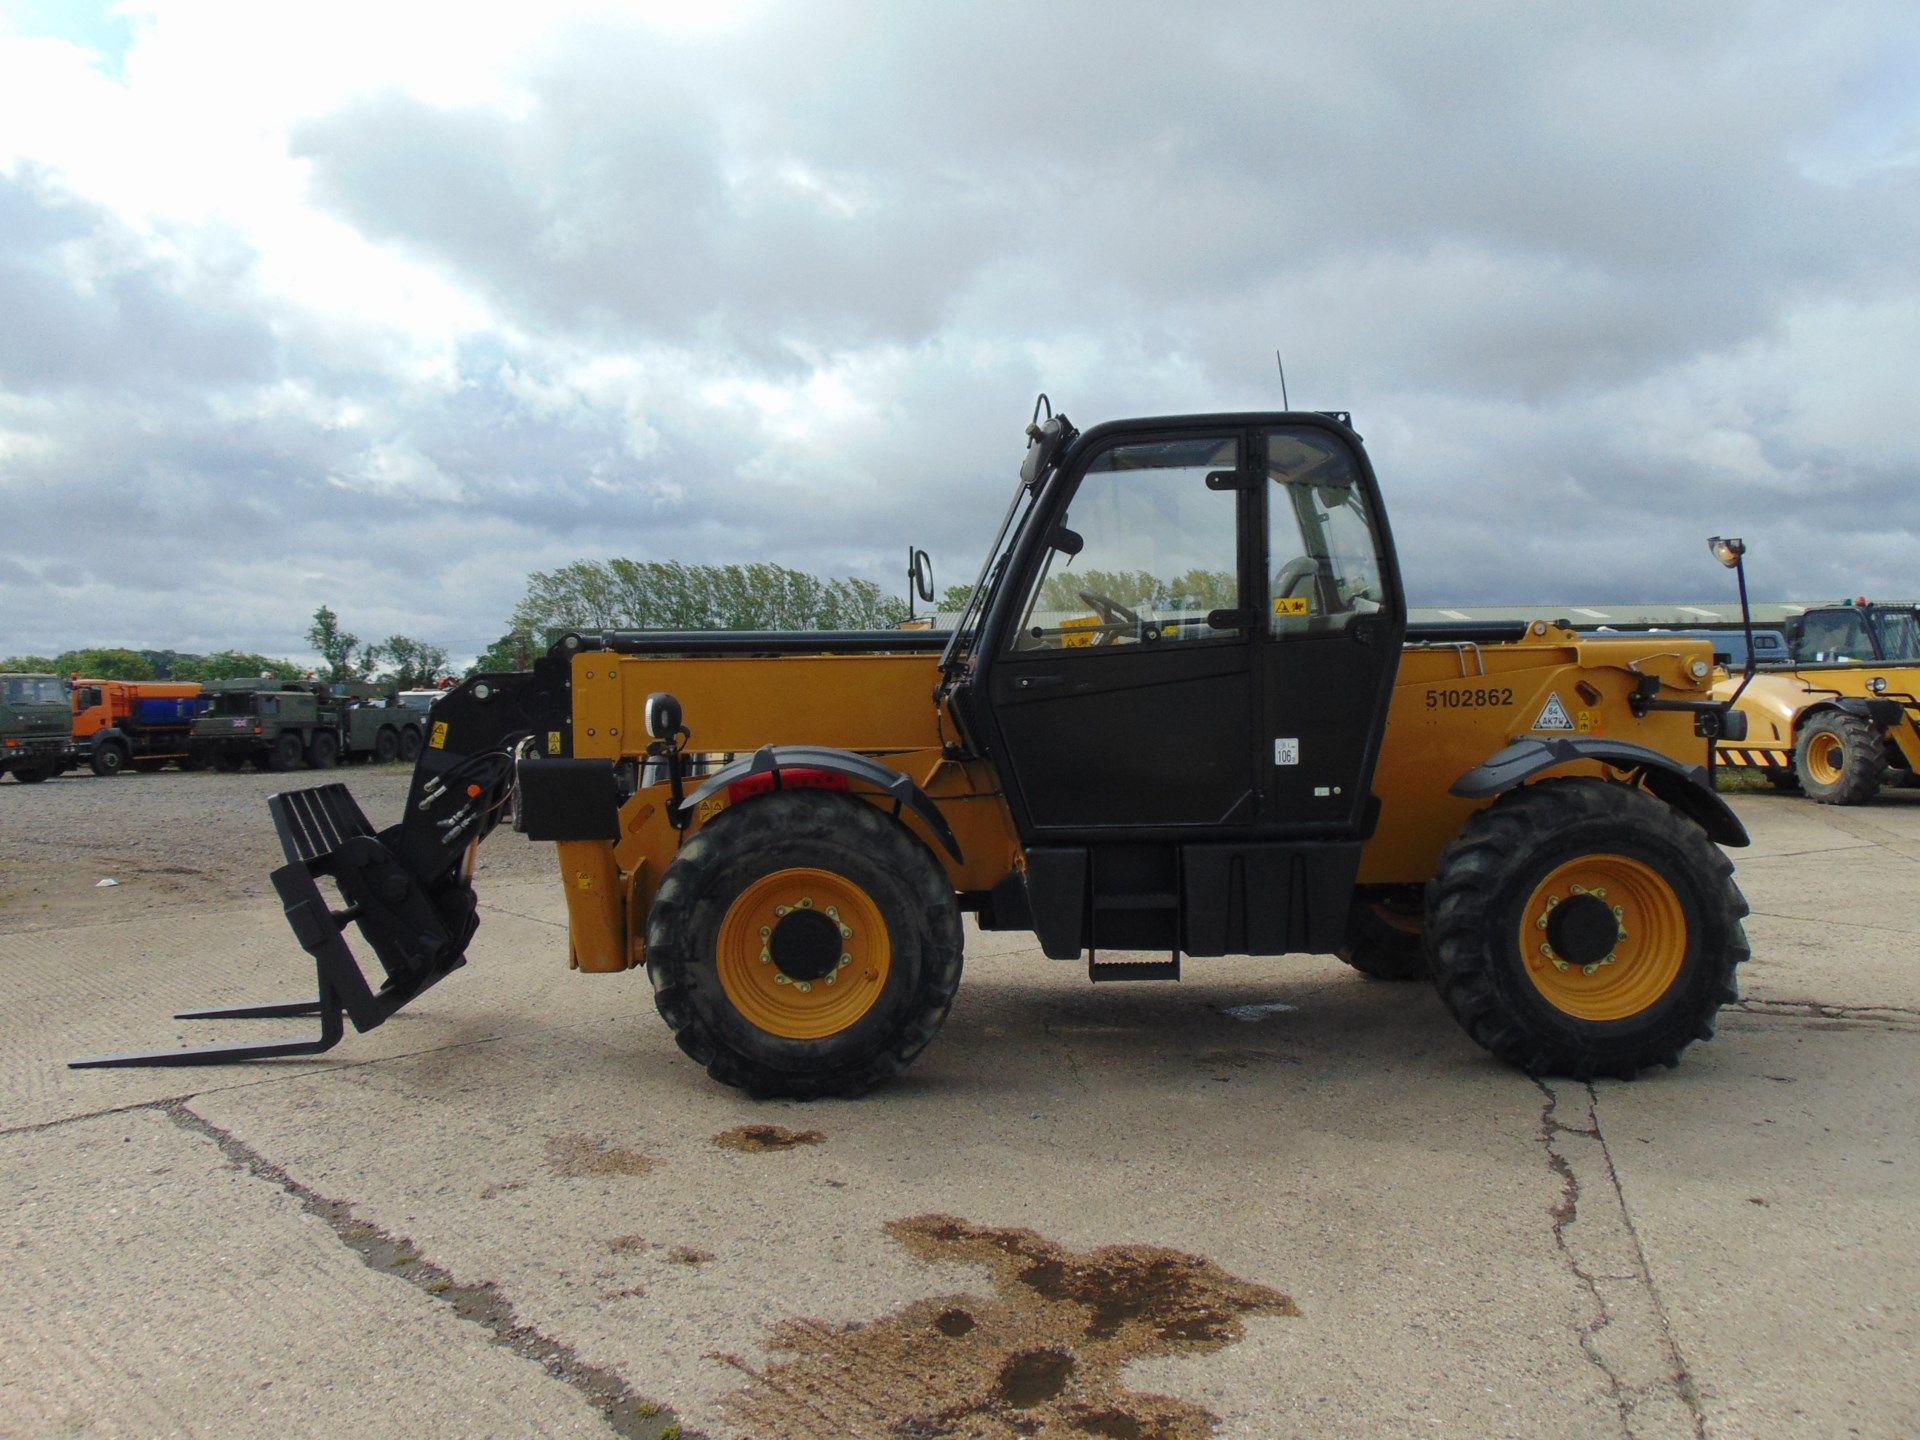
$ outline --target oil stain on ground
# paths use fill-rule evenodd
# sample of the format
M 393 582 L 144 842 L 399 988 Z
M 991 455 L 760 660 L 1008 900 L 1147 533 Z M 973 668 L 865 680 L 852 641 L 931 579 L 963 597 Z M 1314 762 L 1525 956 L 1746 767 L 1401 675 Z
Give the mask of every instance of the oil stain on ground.
M 742 1125 L 713 1136 L 713 1143 L 719 1147 L 754 1153 L 791 1149 L 799 1146 L 818 1145 L 826 1139 L 822 1131 L 814 1130 L 793 1130 L 781 1126 L 763 1123 Z
M 915 1302 L 872 1323 L 832 1326 L 813 1320 L 785 1321 L 771 1337 L 770 1348 L 789 1356 L 758 1372 L 736 1356 L 721 1356 L 751 1378 L 726 1401 L 731 1416 L 753 1440 L 1000 1440 L 1034 1435 L 1100 1437 L 1104 1440 L 1200 1440 L 1215 1433 L 1212 1413 L 1176 1398 L 1128 1390 L 1121 1378 L 1122 1366 L 1144 1357 L 1215 1352 L 1243 1338 L 1246 1315 L 1296 1316 L 1300 1311 L 1285 1294 L 1232 1276 L 1205 1258 L 1158 1246 L 1122 1245 L 1075 1253 L 1026 1229 L 987 1229 L 950 1216 L 928 1215 L 891 1222 L 887 1230 L 922 1261 L 982 1264 L 993 1274 L 992 1295 L 951 1295 Z
M 645 1174 L 660 1163 L 652 1157 L 580 1134 L 567 1134 L 550 1138 L 546 1144 L 546 1161 L 551 1170 L 564 1178 L 580 1178 Z

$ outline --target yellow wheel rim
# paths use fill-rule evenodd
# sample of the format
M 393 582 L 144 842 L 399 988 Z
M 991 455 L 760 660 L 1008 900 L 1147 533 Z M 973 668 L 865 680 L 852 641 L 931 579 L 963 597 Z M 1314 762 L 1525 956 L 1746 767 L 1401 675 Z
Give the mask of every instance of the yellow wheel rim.
M 745 1020 L 771 1035 L 792 1040 L 819 1040 L 848 1029 L 868 1013 L 884 989 L 891 967 L 890 937 L 877 905 L 864 889 L 840 874 L 810 867 L 776 871 L 750 884 L 729 907 L 718 932 L 716 971 L 727 1000 Z
M 1688 934 L 1684 908 L 1671 885 L 1646 863 L 1625 856 L 1595 853 L 1561 865 L 1542 879 L 1523 906 L 1518 939 L 1528 976 L 1546 1000 L 1563 1013 L 1590 1021 L 1616 1021 L 1640 1015 L 1666 994 L 1680 974 L 1687 951 Z
M 1843 778 L 1845 763 L 1845 747 L 1840 738 L 1831 732 L 1823 731 L 1813 735 L 1807 743 L 1805 755 L 1808 772 L 1815 782 L 1824 786 L 1836 784 Z

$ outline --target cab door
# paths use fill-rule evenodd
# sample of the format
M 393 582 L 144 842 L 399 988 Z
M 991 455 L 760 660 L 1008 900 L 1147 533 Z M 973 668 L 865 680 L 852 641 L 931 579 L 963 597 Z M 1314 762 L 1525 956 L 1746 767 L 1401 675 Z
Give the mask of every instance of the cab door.
M 1065 476 L 1023 560 L 1024 588 L 1009 599 L 1014 623 L 999 624 L 984 677 L 1012 801 L 1025 833 L 1037 840 L 1155 834 L 1186 828 L 1249 827 L 1257 821 L 1255 614 L 1247 599 L 1252 539 L 1247 433 L 1236 428 L 1164 433 L 1127 433 L 1090 445 Z
M 1265 427 L 1254 441 L 1259 510 L 1265 539 L 1262 573 L 1263 613 L 1256 644 L 1260 685 L 1262 830 L 1276 836 L 1368 837 L 1378 810 L 1370 790 L 1405 632 L 1406 616 L 1385 516 L 1362 453 L 1341 426 L 1303 422 Z

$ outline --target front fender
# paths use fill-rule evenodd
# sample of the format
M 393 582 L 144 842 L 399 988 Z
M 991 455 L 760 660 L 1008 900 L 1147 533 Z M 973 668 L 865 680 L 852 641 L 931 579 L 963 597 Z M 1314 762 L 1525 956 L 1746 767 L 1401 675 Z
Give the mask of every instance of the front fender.
M 1714 841 L 1734 848 L 1751 844 L 1747 832 L 1726 801 L 1711 788 L 1706 766 L 1686 766 L 1657 750 L 1623 741 L 1596 737 L 1528 737 L 1512 743 L 1457 780 L 1450 792 L 1467 799 L 1486 799 L 1518 786 L 1544 770 L 1572 762 L 1597 761 L 1619 770 L 1638 771 L 1646 790 L 1699 824 Z
M 874 787 L 891 797 L 896 818 L 904 807 L 918 817 L 957 863 L 963 859 L 961 849 L 942 813 L 928 795 L 906 775 L 854 752 L 822 746 L 762 746 L 751 758 L 725 766 L 682 801 L 682 812 L 692 812 L 701 802 L 740 779 L 771 772 L 777 789 L 781 769 L 804 769 L 824 771 Z

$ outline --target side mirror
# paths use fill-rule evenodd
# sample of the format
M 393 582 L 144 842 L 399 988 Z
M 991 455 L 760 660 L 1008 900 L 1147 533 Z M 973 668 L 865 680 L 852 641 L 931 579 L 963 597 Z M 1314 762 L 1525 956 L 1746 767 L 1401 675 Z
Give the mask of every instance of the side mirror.
M 930 557 L 926 551 L 913 548 L 910 553 L 909 579 L 913 590 L 919 600 L 930 602 L 934 599 L 933 569 Z
M 649 694 L 645 703 L 645 723 L 650 736 L 659 740 L 672 740 L 682 728 L 682 707 L 676 697 L 666 691 Z
M 1724 567 L 1731 569 L 1737 568 L 1745 552 L 1744 540 L 1737 538 L 1726 538 L 1715 536 L 1709 538 L 1707 542 L 1709 550 Z
M 1071 558 L 1078 555 L 1084 548 L 1084 537 L 1062 524 L 1053 527 L 1048 539 L 1048 543 L 1050 548 Z

